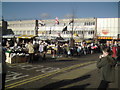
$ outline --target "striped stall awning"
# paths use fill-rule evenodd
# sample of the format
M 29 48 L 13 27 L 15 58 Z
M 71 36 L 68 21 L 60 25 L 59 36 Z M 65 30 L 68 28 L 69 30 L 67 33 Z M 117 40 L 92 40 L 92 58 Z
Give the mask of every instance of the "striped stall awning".
M 2 38 L 14 38 L 16 36 L 14 35 L 3 35 Z
M 98 37 L 98 39 L 113 39 L 113 37 Z

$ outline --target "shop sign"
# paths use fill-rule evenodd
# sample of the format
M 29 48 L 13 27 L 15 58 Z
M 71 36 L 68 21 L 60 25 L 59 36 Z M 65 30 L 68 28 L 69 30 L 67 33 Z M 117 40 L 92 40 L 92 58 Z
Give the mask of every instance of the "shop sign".
M 110 32 L 107 30 L 102 30 L 102 32 L 105 36 L 106 35 Z
M 98 39 L 113 39 L 113 37 L 98 37 Z

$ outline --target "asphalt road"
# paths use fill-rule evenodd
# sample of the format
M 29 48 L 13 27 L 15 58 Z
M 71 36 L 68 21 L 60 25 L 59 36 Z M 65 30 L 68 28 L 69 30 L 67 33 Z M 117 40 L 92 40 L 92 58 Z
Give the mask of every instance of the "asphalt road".
M 32 64 L 24 63 L 8 64 L 8 71 L 6 79 L 6 89 L 10 89 L 21 88 L 22 90 L 25 89 L 32 88 L 32 89 L 48 87 L 49 88 L 50 86 L 54 87 L 54 85 L 53 83 L 56 82 L 57 79 L 50 79 L 55 77 L 57 76 L 60 76 L 62 79 L 63 77 L 66 78 L 70 76 L 71 74 L 70 78 L 71 77 L 79 75 L 77 72 L 79 72 L 80 71 L 76 70 L 81 68 L 81 70 L 80 72 L 83 73 L 89 72 L 89 68 L 86 66 L 93 65 L 91 67 L 93 68 L 96 66 L 94 64 L 96 60 L 97 62 L 98 56 L 101 54 L 91 54 L 93 55 L 89 55 L 77 57 L 64 58 L 52 59 L 48 58 L 47 60 L 40 61 L 36 61 L 36 62 Z M 72 82 L 70 81 L 62 80 L 58 81 L 60 80 L 57 81 L 59 85 L 56 85 L 55 83 L 55 86 L 59 86 L 68 82 Z M 83 78 L 88 78 L 89 76 L 90 75 L 86 76 Z M 83 67 L 87 67 L 88 69 L 83 69 Z M 74 80 L 80 80 L 80 78 L 78 78 Z M 59 75 L 63 74 L 62 76 Z M 75 70 L 74 71 L 74 72 L 71 71 Z M 67 72 L 68 74 L 66 74 Z

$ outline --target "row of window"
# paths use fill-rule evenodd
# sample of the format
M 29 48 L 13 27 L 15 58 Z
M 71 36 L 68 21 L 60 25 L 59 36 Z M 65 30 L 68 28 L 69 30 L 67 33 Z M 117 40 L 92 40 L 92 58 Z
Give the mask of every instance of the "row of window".
M 31 26 L 35 27 L 35 24 L 34 23 L 30 23 L 26 24 L 22 23 L 24 24 L 8 24 L 9 27 L 27 27 Z
M 30 35 L 34 35 L 35 33 L 35 31 L 14 31 L 15 35 L 21 34 L 22 35 L 26 35 L 26 34 Z
M 94 30 L 90 31 L 73 31 L 74 32 L 72 33 L 78 34 L 82 34 L 86 33 L 91 35 L 94 34 Z M 47 31 L 45 32 L 41 33 L 43 34 L 57 34 L 62 32 L 60 31 Z M 61 33 L 65 34 L 71 34 L 72 32 L 72 31 L 68 31 L 64 32 Z
M 28 24 L 23 23 L 19 24 L 20 23 L 16 24 L 8 24 L 9 27 L 24 27 L 31 26 L 35 26 L 35 23 L 26 23 Z M 88 26 L 95 25 L 95 22 L 85 22 L 83 23 L 74 23 L 74 25 L 79 25 L 82 26 L 80 25 L 84 26 L 82 25 Z M 65 23 L 61 23 L 57 25 L 61 26 L 65 25 L 63 26 L 67 25 L 69 25 Z M 54 26 L 56 24 L 49 24 L 51 23 L 47 24 L 43 25 L 43 26 L 47 25 L 48 26 Z M 40 23 L 39 26 L 41 26 Z
M 85 22 L 84 25 L 86 26 L 89 25 L 87 26 L 94 25 L 95 25 L 95 22 Z
M 35 33 L 35 31 L 14 31 L 14 32 L 16 35 L 19 34 L 25 35 L 23 34 L 34 35 Z M 87 33 L 91 35 L 92 34 L 94 34 L 94 30 L 90 31 L 73 31 L 74 32 L 72 33 L 81 34 Z M 43 34 L 56 34 L 61 33 L 61 31 L 45 31 L 47 32 L 43 32 Z M 70 34 L 73 32 L 72 31 L 65 31 L 67 32 L 62 32 L 64 34 Z
M 95 25 L 95 22 L 82 22 L 84 23 L 78 22 L 80 23 L 76 22 L 78 23 L 74 23 L 74 25 L 79 26 L 90 26 Z M 41 25 L 42 26 L 46 26 L 44 25 L 51 26 L 57 26 L 55 25 L 59 26 L 62 26 L 73 25 L 69 23 L 61 23 L 57 24 L 51 23 L 47 23 L 49 24 Z
M 87 33 L 90 34 L 94 34 L 94 31 L 73 31 L 74 32 L 72 33 L 81 34 Z M 72 32 L 72 31 L 69 31 L 65 32 L 62 33 L 66 34 L 71 34 Z

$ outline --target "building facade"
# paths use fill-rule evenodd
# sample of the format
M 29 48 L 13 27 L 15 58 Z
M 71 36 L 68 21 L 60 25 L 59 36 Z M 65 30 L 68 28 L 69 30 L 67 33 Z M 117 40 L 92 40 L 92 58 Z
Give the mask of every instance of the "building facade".
M 20 20 L 18 21 L 8 21 L 8 29 L 12 29 L 15 35 L 35 35 L 35 20 Z
M 64 38 L 69 38 L 71 37 L 71 33 L 73 33 L 73 37 L 77 37 L 85 39 L 88 38 L 93 38 L 94 36 L 95 31 L 96 31 L 95 29 L 96 25 L 95 18 L 77 18 L 79 19 L 74 19 L 74 22 L 70 23 L 71 21 L 71 19 L 61 19 L 59 20 L 59 24 L 56 24 L 54 19 L 48 20 L 38 20 L 38 36 L 45 36 L 49 38 L 52 36 L 53 37 L 58 37 L 58 34 L 62 36 Z M 8 29 L 12 29 L 15 35 L 21 35 L 25 34 L 30 35 L 35 35 L 36 29 L 36 21 L 34 20 L 22 20 L 18 21 L 8 21 Z M 67 30 L 65 31 L 62 30 L 66 27 L 67 27 Z
M 118 20 L 120 19 L 116 18 L 97 18 L 97 33 L 98 39 L 118 39 L 118 34 L 120 33 L 119 29 Z
M 46 25 L 41 27 L 39 27 L 38 32 L 39 36 L 43 35 L 48 36 L 52 36 L 57 37 L 59 33 L 63 38 L 67 38 L 71 37 L 71 33 L 73 33 L 73 37 L 77 37 L 85 39 L 88 38 L 93 38 L 95 30 L 95 23 L 96 23 L 94 18 L 81 18 L 79 19 L 74 19 L 74 22 L 73 23 L 69 23 L 71 22 L 71 19 L 63 19 L 59 20 L 59 24 L 55 24 L 55 21 L 53 20 L 49 21 L 48 19 L 48 21 L 44 21 Z M 66 29 L 68 30 L 63 31 L 63 30 L 66 26 L 67 27 Z
M 43 20 L 37 20 L 37 23 L 36 20 L 27 20 L 11 21 L 7 21 L 8 25 L 8 29 L 12 29 L 15 35 L 36 35 L 36 30 L 38 36 L 43 37 L 47 39 L 50 39 L 52 37 L 58 37 L 59 35 L 63 37 L 64 38 L 70 38 L 70 37 L 83 39 L 87 39 L 91 38 L 93 39 L 95 38 L 101 40 L 107 40 L 118 39 L 118 37 L 120 34 L 120 28 L 119 24 L 120 22 L 119 20 L 120 18 L 75 18 L 73 22 L 72 21 L 71 23 L 72 19 L 59 19 L 57 24 L 55 19 Z M 38 26 L 37 28 L 35 27 Z

